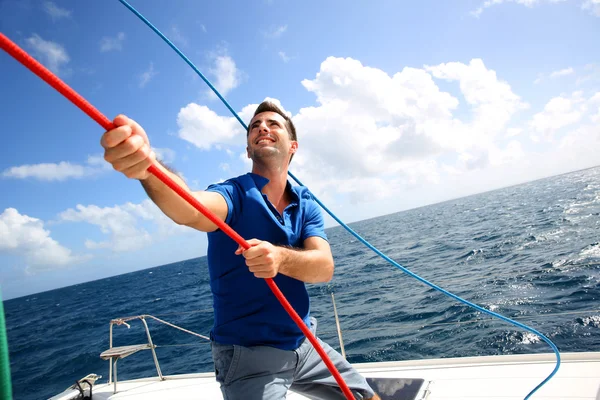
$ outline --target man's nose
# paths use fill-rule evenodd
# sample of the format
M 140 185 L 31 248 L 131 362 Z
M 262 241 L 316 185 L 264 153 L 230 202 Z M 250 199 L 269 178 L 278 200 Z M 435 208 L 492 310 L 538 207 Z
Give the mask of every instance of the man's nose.
M 267 124 L 265 122 L 261 122 L 259 126 L 259 132 L 268 132 L 269 130 Z

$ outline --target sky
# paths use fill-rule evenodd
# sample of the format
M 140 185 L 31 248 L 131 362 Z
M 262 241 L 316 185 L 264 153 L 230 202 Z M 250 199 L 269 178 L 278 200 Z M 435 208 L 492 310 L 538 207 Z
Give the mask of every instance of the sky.
M 257 104 L 267 98 L 277 99 L 292 117 L 298 130 L 299 149 L 289 170 L 344 221 L 348 223 L 585 168 L 600 165 L 600 0 L 577 0 L 349 1 L 310 1 L 273 0 L 201 2 L 186 0 L 171 2 L 131 0 L 134 6 L 168 36 L 206 75 L 247 123 Z M 0 287 L 6 299 L 206 255 L 206 235 L 172 223 L 147 198 L 139 182 L 125 178 L 104 161 L 100 140 L 103 129 L 3 51 L 0 55 L 0 119 L 2 123 L 0 154 Z M 0 30 L 81 94 L 111 119 L 121 112 L 143 125 L 158 156 L 182 175 L 193 191 L 249 171 L 244 130 L 206 85 L 166 44 L 119 2 L 1 0 L 0 5 Z M 336 225 L 332 218 L 326 216 L 327 227 Z

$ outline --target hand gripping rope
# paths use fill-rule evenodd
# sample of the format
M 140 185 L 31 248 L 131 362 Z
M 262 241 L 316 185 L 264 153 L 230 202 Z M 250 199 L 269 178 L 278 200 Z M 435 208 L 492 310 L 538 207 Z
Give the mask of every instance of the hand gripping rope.
M 552 372 L 525 397 L 525 400 L 529 399 L 534 393 L 551 379 L 558 372 L 560 365 L 560 354 L 558 349 L 552 341 L 540 332 L 528 326 L 508 318 L 500 314 L 488 310 L 464 299 L 438 286 L 415 274 L 406 268 L 397 263 L 372 245 L 353 230 L 342 221 L 331 211 L 315 196 L 311 193 L 316 202 L 337 222 L 352 235 L 358 240 L 382 258 L 408 275 L 451 298 L 479 311 L 518 327 L 536 335 L 548 344 L 556 355 L 556 364 Z M 187 63 L 214 92 L 217 96 L 247 131 L 247 126 L 233 109 L 218 91 L 211 83 L 199 70 L 168 38 L 131 5 L 124 0 L 118 0 L 159 36 Z M 304 186 L 292 173 L 287 171 L 291 178 L 300 185 Z
M 107 131 L 116 128 L 111 121 L 71 88 L 41 64 L 34 59 L 4 35 L 0 32 L 0 47 L 59 92 L 80 109 L 93 119 Z M 335 367 L 312 333 L 295 311 L 271 278 L 266 278 L 266 282 L 286 311 L 312 344 L 325 363 L 348 400 L 356 399 Z M 221 229 L 225 233 L 246 250 L 251 247 L 243 238 L 191 195 L 160 170 L 155 164 L 147 170 L 164 183 Z

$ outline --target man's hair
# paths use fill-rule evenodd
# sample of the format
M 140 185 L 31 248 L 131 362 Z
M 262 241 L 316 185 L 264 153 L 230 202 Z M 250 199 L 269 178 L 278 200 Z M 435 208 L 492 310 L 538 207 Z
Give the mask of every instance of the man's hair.
M 284 118 L 285 122 L 285 126 L 288 132 L 290 140 L 297 141 L 297 137 L 295 127 L 291 119 L 278 105 L 271 101 L 267 100 L 261 103 L 257 108 L 253 116 L 253 118 L 257 115 L 264 112 L 272 112 L 276 113 L 280 115 Z M 248 127 L 247 134 L 248 135 L 251 127 Z
M 273 112 L 278 114 L 284 118 L 285 124 L 290 140 L 297 141 L 297 136 L 295 127 L 290 117 L 275 103 L 269 100 L 266 100 L 260 103 L 254 113 L 253 118 L 257 115 L 264 112 Z M 248 136 L 250 132 L 250 126 L 248 126 L 247 135 Z M 292 159 L 294 154 L 292 154 L 289 161 Z

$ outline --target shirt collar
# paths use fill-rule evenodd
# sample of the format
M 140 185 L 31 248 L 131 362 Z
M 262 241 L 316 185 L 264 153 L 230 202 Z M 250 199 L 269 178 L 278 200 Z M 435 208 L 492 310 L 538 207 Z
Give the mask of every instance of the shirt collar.
M 270 181 L 266 178 L 260 175 L 250 172 L 249 175 L 250 175 L 259 191 L 261 191 L 264 186 Z
M 269 181 L 269 179 L 257 174 L 250 172 L 249 174 L 259 191 L 262 191 L 262 189 Z M 296 191 L 294 190 L 289 181 L 286 181 L 286 189 L 292 196 L 292 200 L 290 205 L 297 205 L 299 202 L 299 197 Z

